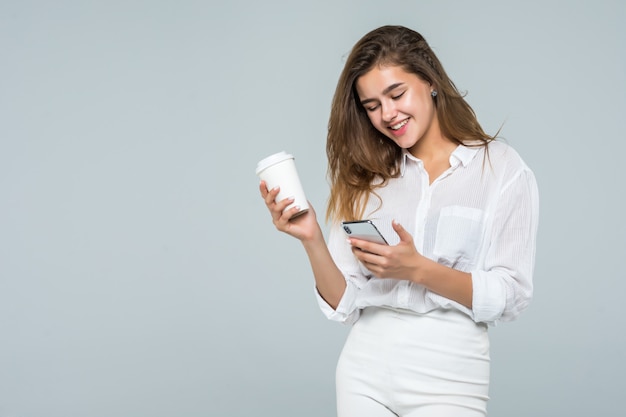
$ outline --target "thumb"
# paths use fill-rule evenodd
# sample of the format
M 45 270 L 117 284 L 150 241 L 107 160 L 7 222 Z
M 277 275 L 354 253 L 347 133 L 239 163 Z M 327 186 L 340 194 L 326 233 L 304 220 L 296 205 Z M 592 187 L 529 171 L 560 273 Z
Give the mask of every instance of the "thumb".
M 392 226 L 394 230 L 398 235 L 400 238 L 400 242 L 412 243 L 413 241 L 411 234 L 399 223 L 395 220 L 392 221 Z

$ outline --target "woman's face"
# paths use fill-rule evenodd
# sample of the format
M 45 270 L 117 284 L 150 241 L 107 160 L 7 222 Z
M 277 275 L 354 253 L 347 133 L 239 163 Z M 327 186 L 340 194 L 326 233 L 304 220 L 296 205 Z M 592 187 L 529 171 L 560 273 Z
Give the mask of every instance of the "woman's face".
M 379 131 L 392 140 L 400 147 L 412 151 L 419 141 L 423 145 L 432 137 L 440 138 L 441 134 L 431 93 L 433 89 L 429 83 L 397 66 L 377 66 L 357 79 L 356 90 L 360 101 L 366 111 L 373 126 Z

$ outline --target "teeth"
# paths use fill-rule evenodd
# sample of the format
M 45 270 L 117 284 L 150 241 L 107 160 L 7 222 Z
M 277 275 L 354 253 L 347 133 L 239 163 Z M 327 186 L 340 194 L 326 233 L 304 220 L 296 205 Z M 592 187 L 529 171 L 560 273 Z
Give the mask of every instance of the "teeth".
M 393 130 L 397 130 L 401 128 L 408 123 L 408 119 L 405 120 L 395 125 L 391 126 L 392 131 Z

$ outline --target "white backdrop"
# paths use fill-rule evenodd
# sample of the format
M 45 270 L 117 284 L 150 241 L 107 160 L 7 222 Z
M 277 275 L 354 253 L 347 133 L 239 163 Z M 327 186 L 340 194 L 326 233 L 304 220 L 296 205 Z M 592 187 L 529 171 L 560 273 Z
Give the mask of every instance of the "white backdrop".
M 425 36 L 490 133 L 503 125 L 502 136 L 518 150 L 537 175 L 542 202 L 533 305 L 518 321 L 492 328 L 492 379 L 490 415 L 512 417 L 616 415 L 626 369 L 623 310 L 626 231 L 622 159 L 625 152 L 623 122 L 626 111 L 626 3 L 619 1 L 371 1 L 367 0 L 265 1 L 0 1 L 0 373 L 0 417 L 321 416 L 334 416 L 334 367 L 348 328 L 322 318 L 313 295 L 313 281 L 304 252 L 293 239 L 275 232 L 257 192 L 256 161 L 281 149 L 294 154 L 308 197 L 322 218 L 327 195 L 325 134 L 333 88 L 351 45 L 367 31 L 384 24 L 402 24 L 416 29 Z

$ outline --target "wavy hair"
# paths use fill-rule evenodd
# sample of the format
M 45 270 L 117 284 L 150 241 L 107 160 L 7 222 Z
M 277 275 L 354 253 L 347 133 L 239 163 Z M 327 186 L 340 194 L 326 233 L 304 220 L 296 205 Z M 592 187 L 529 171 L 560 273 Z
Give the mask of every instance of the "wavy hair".
M 328 177 L 330 184 L 330 195 L 327 207 L 326 220 L 333 219 L 357 220 L 363 216 L 366 203 L 376 188 L 384 186 L 390 179 L 400 176 L 399 161 L 403 150 L 375 128 L 371 123 L 365 110 L 361 104 L 356 91 L 356 80 L 376 66 L 398 66 L 431 84 L 437 91 L 437 96 L 433 99 L 442 134 L 456 143 L 471 146 L 485 146 L 496 137 L 485 134 L 473 110 L 448 76 L 440 62 L 422 35 L 415 31 L 402 26 L 383 26 L 368 33 L 355 44 L 340 75 L 333 99 L 329 119 L 326 149 L 328 160 Z

